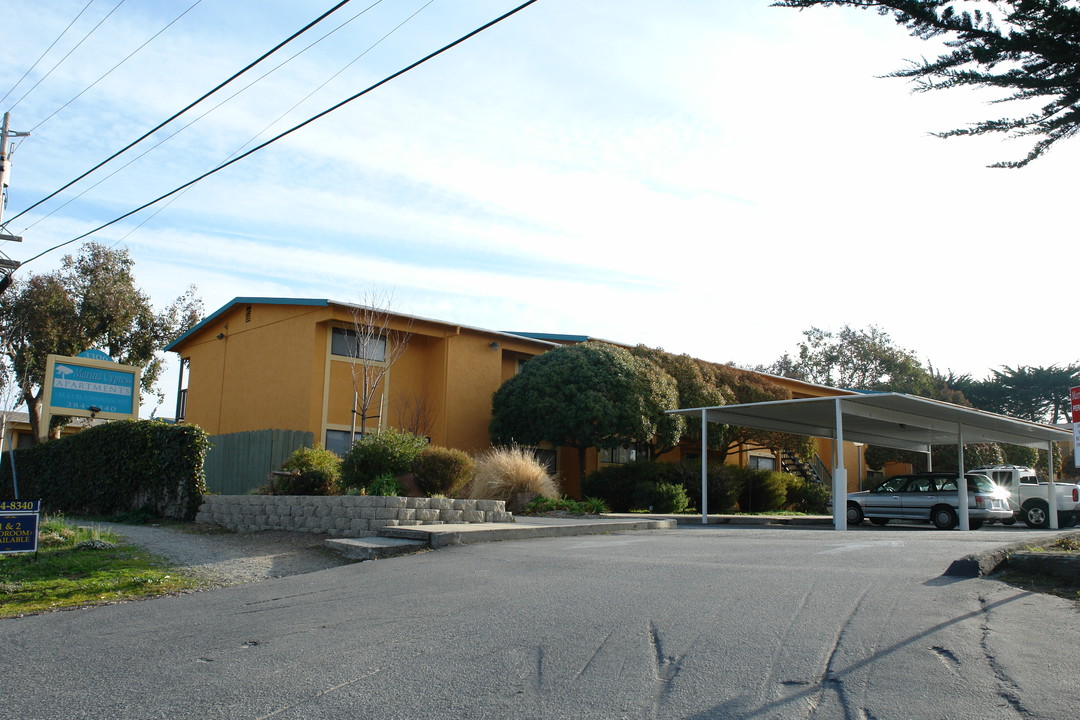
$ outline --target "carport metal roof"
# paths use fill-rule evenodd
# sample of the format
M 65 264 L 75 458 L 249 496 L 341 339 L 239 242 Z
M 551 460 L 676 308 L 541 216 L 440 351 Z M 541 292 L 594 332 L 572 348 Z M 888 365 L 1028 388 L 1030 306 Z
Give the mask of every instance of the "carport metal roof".
M 700 417 L 703 426 L 711 422 L 834 439 L 838 440 L 837 447 L 847 441 L 929 453 L 932 445 L 1000 442 L 1045 449 L 1052 442 L 1072 440 L 1072 433 L 1065 429 L 982 411 L 932 399 L 898 393 L 869 393 L 677 410 L 672 413 Z M 841 452 L 837 451 L 833 476 L 834 518 L 837 529 L 846 529 L 846 473 Z M 961 527 L 968 527 L 966 507 L 961 506 Z M 965 495 L 966 485 L 961 482 L 961 494 Z

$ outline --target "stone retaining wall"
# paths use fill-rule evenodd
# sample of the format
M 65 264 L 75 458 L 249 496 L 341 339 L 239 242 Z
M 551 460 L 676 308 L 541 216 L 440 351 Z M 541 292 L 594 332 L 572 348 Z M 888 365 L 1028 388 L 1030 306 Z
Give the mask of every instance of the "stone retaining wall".
M 462 523 L 513 522 L 513 515 L 505 511 L 505 501 L 432 498 L 357 496 L 318 496 L 206 495 L 195 521 L 219 524 L 232 531 L 245 532 L 268 530 L 282 530 L 329 534 L 338 537 L 375 537 L 383 527 Z

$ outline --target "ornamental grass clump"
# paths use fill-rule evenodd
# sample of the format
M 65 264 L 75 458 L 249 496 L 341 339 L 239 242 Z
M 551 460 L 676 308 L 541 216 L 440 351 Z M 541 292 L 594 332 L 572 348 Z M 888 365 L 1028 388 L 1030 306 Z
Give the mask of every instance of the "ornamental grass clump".
M 490 499 L 506 501 L 510 506 L 520 496 L 529 496 L 524 502 L 538 495 L 554 499 L 559 498 L 559 489 L 556 482 L 548 472 L 546 466 L 538 460 L 530 449 L 516 445 L 491 448 L 476 458 L 476 473 L 468 489 L 468 497 L 474 499 Z

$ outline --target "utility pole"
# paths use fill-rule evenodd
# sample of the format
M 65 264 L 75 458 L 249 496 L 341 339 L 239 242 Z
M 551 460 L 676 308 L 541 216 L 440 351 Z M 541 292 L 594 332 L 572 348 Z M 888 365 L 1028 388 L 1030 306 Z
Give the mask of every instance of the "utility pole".
M 5 111 L 0 132 L 0 242 L 22 242 L 21 237 L 7 233 L 2 221 L 3 213 L 7 203 L 10 171 L 10 165 L 9 138 L 29 136 L 29 132 L 10 131 L 10 113 Z M 12 284 L 11 273 L 22 264 L 18 261 L 13 260 L 0 250 L 0 295 Z

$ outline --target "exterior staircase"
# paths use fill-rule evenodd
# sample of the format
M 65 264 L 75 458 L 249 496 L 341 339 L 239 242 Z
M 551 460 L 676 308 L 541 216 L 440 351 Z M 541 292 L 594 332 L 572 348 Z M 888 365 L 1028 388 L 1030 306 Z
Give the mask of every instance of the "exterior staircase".
M 783 449 L 780 453 L 780 461 L 782 471 L 798 476 L 806 481 L 821 484 L 831 484 L 831 476 L 828 472 L 819 458 L 815 456 L 812 463 L 791 452 Z

